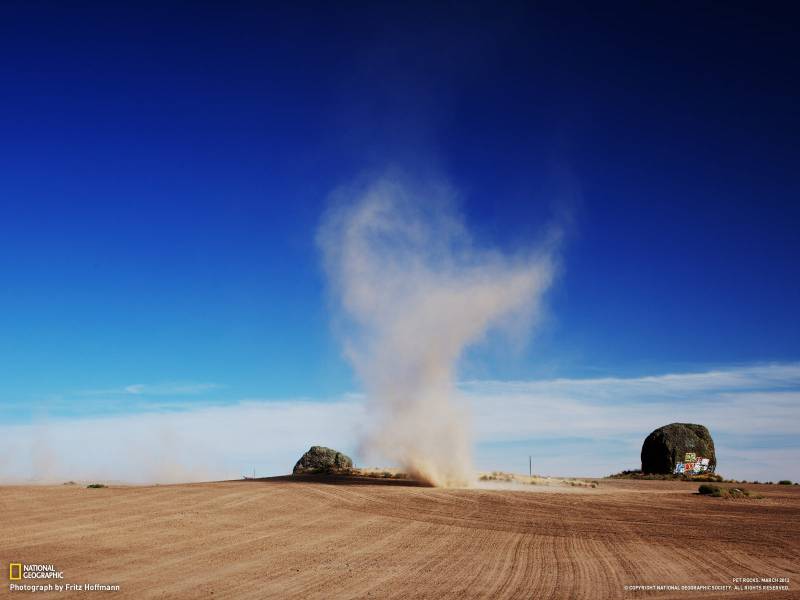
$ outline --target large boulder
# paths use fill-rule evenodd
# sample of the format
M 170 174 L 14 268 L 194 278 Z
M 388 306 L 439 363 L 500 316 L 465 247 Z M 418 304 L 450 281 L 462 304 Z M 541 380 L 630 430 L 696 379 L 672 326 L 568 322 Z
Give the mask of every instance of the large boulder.
M 684 463 L 686 453 L 693 453 L 698 457 L 709 459 L 707 470 L 713 472 L 716 466 L 716 458 L 713 440 L 707 428 L 703 425 L 684 423 L 674 423 L 660 427 L 650 433 L 644 441 L 641 451 L 642 472 L 648 474 L 674 474 L 677 463 Z
M 353 468 L 353 463 L 351 458 L 340 452 L 330 448 L 319 446 L 312 446 L 297 462 L 293 470 L 293 474 L 316 473 L 332 473 L 346 471 Z

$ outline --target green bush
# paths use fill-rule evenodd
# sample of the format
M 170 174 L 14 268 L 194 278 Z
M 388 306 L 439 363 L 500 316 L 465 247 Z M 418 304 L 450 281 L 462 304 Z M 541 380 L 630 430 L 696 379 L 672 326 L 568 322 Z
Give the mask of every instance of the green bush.
M 764 497 L 757 494 L 751 494 L 747 489 L 736 487 L 721 487 L 716 485 L 706 484 L 699 485 L 698 493 L 702 495 L 708 495 L 717 498 L 740 499 L 760 499 Z
M 91 484 L 87 485 L 87 488 L 94 489 L 101 488 L 105 488 L 106 486 L 107 485 L 96 483 Z
M 779 483 L 779 485 L 792 485 L 792 481 L 790 480 L 781 480 L 777 483 Z

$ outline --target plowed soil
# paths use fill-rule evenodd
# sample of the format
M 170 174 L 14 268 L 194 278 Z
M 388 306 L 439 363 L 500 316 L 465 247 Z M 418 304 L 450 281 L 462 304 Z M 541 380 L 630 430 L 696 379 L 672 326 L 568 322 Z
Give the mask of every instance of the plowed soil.
M 598 487 L 547 491 L 457 490 L 357 482 L 293 481 L 278 479 L 144 487 L 0 486 L 0 559 L 3 571 L 0 595 L 9 595 L 9 562 L 53 564 L 65 577 L 57 582 L 119 584 L 120 591 L 88 594 L 119 598 L 660 598 L 796 598 L 800 589 L 800 486 L 746 486 L 765 497 L 759 500 L 726 500 L 695 495 L 696 485 L 679 482 L 601 480 Z M 734 578 L 790 577 L 790 591 L 695 591 L 626 591 L 625 585 L 734 585 Z M 35 597 L 87 597 L 87 593 L 53 593 Z M 14 597 L 35 596 L 16 591 Z

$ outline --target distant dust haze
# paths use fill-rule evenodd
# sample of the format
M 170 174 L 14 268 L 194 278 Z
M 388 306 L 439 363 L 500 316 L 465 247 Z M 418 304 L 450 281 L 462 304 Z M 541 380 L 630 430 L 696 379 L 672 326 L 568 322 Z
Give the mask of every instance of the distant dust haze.
M 346 355 L 364 386 L 371 421 L 362 441 L 362 453 L 392 460 L 416 477 L 438 486 L 464 486 L 473 479 L 469 415 L 456 390 L 456 364 L 466 347 L 482 339 L 491 328 L 504 327 L 516 333 L 528 330 L 540 311 L 540 300 L 553 279 L 555 235 L 540 245 L 510 257 L 493 248 L 477 248 L 455 207 L 453 190 L 440 182 L 412 182 L 401 176 L 381 176 L 338 191 L 318 231 L 318 240 L 335 305 L 335 324 L 340 330 Z

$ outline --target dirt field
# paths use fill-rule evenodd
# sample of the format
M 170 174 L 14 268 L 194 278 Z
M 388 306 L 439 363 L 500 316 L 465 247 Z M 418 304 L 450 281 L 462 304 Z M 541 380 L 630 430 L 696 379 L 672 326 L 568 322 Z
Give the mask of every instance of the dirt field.
M 184 485 L 90 489 L 80 486 L 0 486 L 0 559 L 3 568 L 1 595 L 20 597 L 87 597 L 86 593 L 9 594 L 9 562 L 52 564 L 65 575 L 59 582 L 119 584 L 120 592 L 89 593 L 88 597 L 187 598 L 483 597 L 488 598 L 796 598 L 800 589 L 800 486 L 747 486 L 765 496 L 763 500 L 735 501 L 693 495 L 696 485 L 676 482 L 601 480 L 599 487 L 539 493 L 496 490 L 445 490 L 420 487 L 264 480 Z M 671 584 L 729 585 L 735 577 L 790 577 L 790 592 L 625 592 L 624 585 Z

